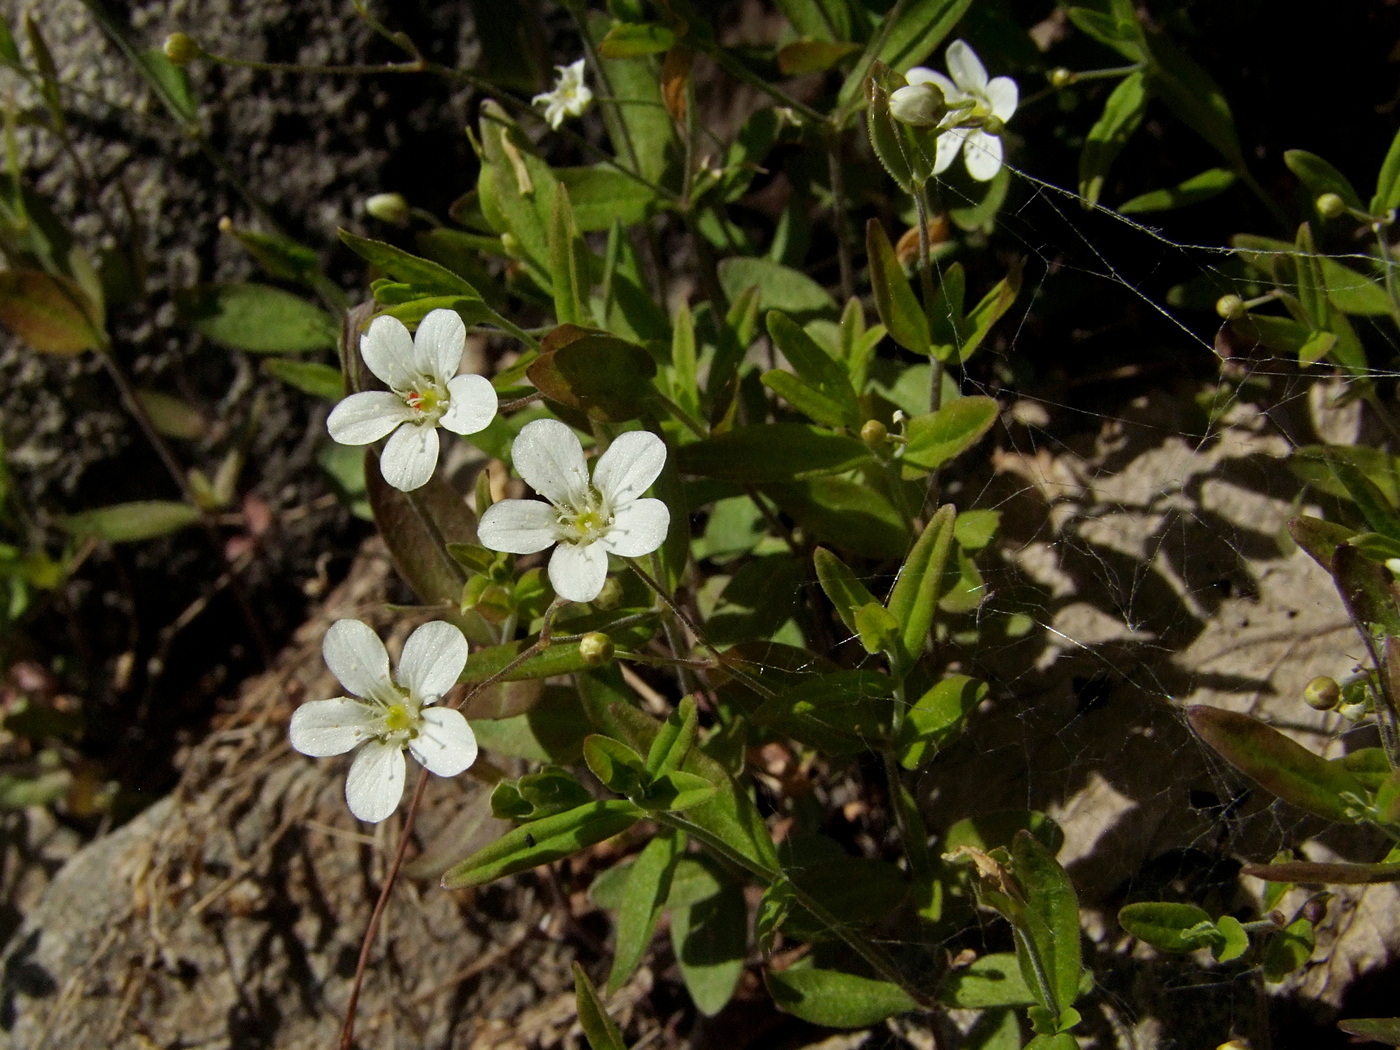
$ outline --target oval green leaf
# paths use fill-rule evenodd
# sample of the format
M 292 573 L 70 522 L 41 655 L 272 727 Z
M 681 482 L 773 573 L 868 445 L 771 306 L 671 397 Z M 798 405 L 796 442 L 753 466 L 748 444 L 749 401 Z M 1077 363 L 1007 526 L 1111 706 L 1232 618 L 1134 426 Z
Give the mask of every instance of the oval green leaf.
M 181 315 L 208 339 L 226 347 L 257 353 L 296 353 L 333 348 L 336 344 L 338 332 L 335 321 L 320 307 L 291 293 L 269 286 L 253 283 L 201 285 L 182 290 L 175 297 Z
M 774 1001 L 781 1009 L 811 1023 L 833 1028 L 864 1028 L 917 1008 L 917 1004 L 907 992 L 893 983 L 830 970 L 813 968 L 792 968 L 782 971 L 765 971 L 765 982 Z

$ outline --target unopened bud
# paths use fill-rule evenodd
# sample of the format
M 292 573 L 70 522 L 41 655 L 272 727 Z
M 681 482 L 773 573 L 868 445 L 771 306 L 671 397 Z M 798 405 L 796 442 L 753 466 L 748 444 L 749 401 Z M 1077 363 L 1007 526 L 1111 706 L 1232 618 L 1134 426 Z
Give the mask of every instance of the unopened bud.
M 364 203 L 364 209 L 366 213 L 382 221 L 395 225 L 405 225 L 410 219 L 410 208 L 404 197 L 398 193 L 380 193 L 369 197 Z
M 1327 910 L 1327 897 L 1312 898 L 1304 904 L 1301 910 L 1301 916 L 1315 926 L 1321 923 L 1326 916 Z
M 1389 558 L 1384 563 L 1386 568 L 1398 579 L 1400 579 L 1400 558 Z
M 579 653 L 586 664 L 591 667 L 598 667 L 610 661 L 614 654 L 614 644 L 609 636 L 600 632 L 591 632 L 584 635 L 579 644 Z
M 877 448 L 883 445 L 888 439 L 888 431 L 885 425 L 878 420 L 870 419 L 862 426 L 860 433 L 861 440 L 871 448 Z
M 1226 320 L 1237 320 L 1243 317 L 1247 312 L 1245 304 L 1240 295 L 1228 294 L 1217 299 L 1216 308 L 1217 315 Z
M 603 611 L 608 611 L 617 607 L 620 603 L 623 596 L 623 586 L 616 577 L 609 577 L 605 582 L 603 588 L 591 603 L 594 608 Z
M 1365 702 L 1341 704 L 1337 709 L 1338 713 L 1350 721 L 1355 722 L 1359 722 L 1365 719 L 1369 713 L 1369 707 Z
M 1315 202 L 1316 211 L 1325 219 L 1332 219 L 1338 217 L 1344 213 L 1346 209 L 1345 201 L 1336 193 L 1329 192 L 1319 195 Z
M 1048 76 L 1049 82 L 1052 87 L 1058 90 L 1068 87 L 1075 82 L 1076 78 L 1075 73 L 1064 67 L 1057 67 L 1050 72 Z
M 915 127 L 935 127 L 949 111 L 943 92 L 934 83 L 908 84 L 894 91 L 889 98 L 890 114 L 897 120 Z
M 1335 709 L 1341 699 L 1341 688 L 1334 678 L 1327 676 L 1319 676 L 1310 681 L 1305 688 L 1303 696 L 1308 706 L 1316 710 L 1325 711 Z
M 180 67 L 188 65 L 203 54 L 202 48 L 189 36 L 182 32 L 176 32 L 167 37 L 163 46 L 164 54 L 173 65 Z

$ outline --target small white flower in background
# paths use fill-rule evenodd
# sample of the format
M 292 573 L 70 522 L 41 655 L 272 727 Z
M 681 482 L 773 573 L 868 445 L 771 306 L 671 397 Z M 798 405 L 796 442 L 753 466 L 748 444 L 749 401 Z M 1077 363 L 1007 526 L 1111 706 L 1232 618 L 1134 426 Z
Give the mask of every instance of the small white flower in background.
M 922 67 L 911 68 L 906 75 L 909 85 L 933 84 L 941 90 L 951 110 L 943 120 L 950 126 L 938 137 L 934 174 L 946 171 L 961 149 L 969 173 L 975 180 L 986 181 L 994 178 L 1003 165 L 1003 146 L 999 133 L 1000 127 L 1014 115 L 1019 101 L 1019 90 L 1014 80 L 1006 76 L 989 79 L 985 68 L 973 49 L 965 41 L 957 40 L 947 47 L 946 60 L 950 76 Z M 985 122 L 980 126 L 960 128 L 956 125 L 976 121 Z
M 391 388 L 387 391 L 362 391 L 340 401 L 326 422 L 332 439 L 347 445 L 366 445 L 391 434 L 380 459 L 382 476 L 391 486 L 408 492 L 425 484 L 434 473 L 439 453 L 438 426 L 464 436 L 484 429 L 497 414 L 498 400 L 489 380 L 477 374 L 457 375 L 465 345 L 466 327 L 456 311 L 440 308 L 427 313 L 413 337 L 398 319 L 385 315 L 376 318 L 361 339 L 360 352 L 368 369 Z
M 346 782 L 346 799 L 353 815 L 371 824 L 385 819 L 397 808 L 403 793 L 406 771 L 403 750 L 406 746 L 418 762 L 437 776 L 455 776 L 471 766 L 479 753 L 474 733 L 460 711 L 431 706 L 455 685 L 467 662 L 467 643 L 459 628 L 439 620 L 418 627 L 405 642 L 396 677 L 392 677 L 386 648 L 371 628 L 356 619 L 341 619 L 332 625 L 323 641 L 324 661 L 350 695 L 305 703 L 294 712 L 290 725 L 290 742 L 296 750 L 311 757 L 335 757 L 363 744 L 353 761 Z
M 483 514 L 478 527 L 478 540 L 489 549 L 518 554 L 536 553 L 558 543 L 548 565 L 548 576 L 557 595 L 573 602 L 589 602 L 598 596 L 606 580 L 609 553 L 634 558 L 657 550 L 665 540 L 670 522 L 669 509 L 661 500 L 640 497 L 662 472 L 667 452 L 664 441 L 648 431 L 622 433 L 598 459 L 590 482 L 580 441 L 567 424 L 548 418 L 527 423 L 513 444 L 512 457 L 518 475 L 549 501 L 507 499 L 493 505 Z
M 593 99 L 593 93 L 584 81 L 585 69 L 585 59 L 581 59 L 567 66 L 555 66 L 558 76 L 552 91 L 534 96 L 531 104 L 544 107 L 546 121 L 555 129 L 559 128 L 567 117 L 579 117 L 586 111 Z

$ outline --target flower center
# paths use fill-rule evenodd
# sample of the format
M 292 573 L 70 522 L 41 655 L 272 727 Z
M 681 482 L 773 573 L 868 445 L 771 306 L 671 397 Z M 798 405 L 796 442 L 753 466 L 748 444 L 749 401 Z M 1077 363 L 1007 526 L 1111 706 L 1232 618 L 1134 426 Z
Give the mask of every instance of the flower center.
M 397 703 L 389 706 L 384 715 L 384 727 L 387 733 L 405 733 L 413 727 L 414 717 L 403 703 Z
M 417 388 L 409 390 L 403 395 L 406 403 L 415 414 L 415 422 L 425 422 L 435 424 L 447 408 L 447 397 L 432 384 L 423 384 Z
M 593 543 L 604 535 L 612 523 L 612 515 L 606 513 L 600 508 L 590 507 L 581 511 L 567 512 L 560 515 L 560 524 L 564 533 L 563 540 L 578 545 L 585 545 Z

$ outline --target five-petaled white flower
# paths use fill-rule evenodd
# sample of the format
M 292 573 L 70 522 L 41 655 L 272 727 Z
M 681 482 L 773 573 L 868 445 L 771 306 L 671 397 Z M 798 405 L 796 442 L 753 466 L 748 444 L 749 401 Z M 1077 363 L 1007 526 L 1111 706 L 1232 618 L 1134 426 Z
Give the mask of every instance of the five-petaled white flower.
M 555 66 L 558 76 L 552 91 L 534 96 L 531 104 L 544 107 L 546 120 L 555 129 L 559 128 L 568 116 L 579 117 L 584 113 L 593 100 L 593 93 L 584 82 L 585 60 L 580 59 L 567 66 Z
M 536 553 L 558 543 L 548 565 L 548 576 L 557 595 L 570 601 L 587 602 L 597 597 L 606 579 L 609 553 L 625 557 L 638 557 L 657 550 L 665 540 L 671 519 L 666 504 L 655 498 L 639 498 L 661 473 L 666 457 L 666 443 L 648 431 L 623 432 L 598 459 L 590 482 L 580 441 L 566 424 L 548 418 L 527 423 L 513 444 L 512 458 L 519 476 L 550 501 L 507 499 L 493 505 L 483 514 L 478 527 L 478 540 L 489 549 L 519 554 Z
M 308 702 L 296 709 L 290 722 L 290 742 L 297 751 L 312 757 L 328 757 L 342 754 L 363 743 L 349 770 L 345 791 L 349 808 L 357 818 L 371 823 L 384 820 L 397 808 L 403 793 L 406 771 L 403 750 L 406 746 L 418 762 L 436 775 L 447 777 L 461 773 L 475 761 L 479 749 L 472 729 L 459 710 L 431 706 L 455 685 L 467 662 L 467 643 L 460 629 L 444 621 L 429 622 L 414 630 L 405 643 L 396 676 L 392 678 L 386 648 L 371 628 L 358 620 L 342 619 L 332 625 L 322 643 L 326 664 L 351 696 Z
M 463 435 L 482 431 L 496 415 L 498 403 L 494 389 L 483 375 L 457 375 L 465 345 L 466 327 L 456 311 L 438 308 L 426 314 L 413 337 L 398 319 L 385 315 L 376 318 L 361 339 L 360 352 L 369 370 L 391 388 L 387 391 L 375 390 L 356 393 L 339 402 L 326 423 L 333 440 L 346 445 L 366 445 L 389 435 L 380 462 L 382 475 L 391 486 L 406 491 L 417 489 L 431 479 L 439 456 L 438 426 Z
M 944 119 L 946 130 L 938 136 L 934 173 L 944 172 L 962 149 L 969 174 L 975 179 L 986 182 L 994 177 L 1003 165 L 1003 146 L 1000 136 L 1000 127 L 1013 116 L 1020 96 L 1016 82 L 1005 76 L 990 79 L 982 62 L 966 42 L 957 39 L 947 47 L 946 60 L 951 78 L 928 68 L 915 66 L 905 76 L 910 85 L 933 83 L 940 88 L 951 110 Z

